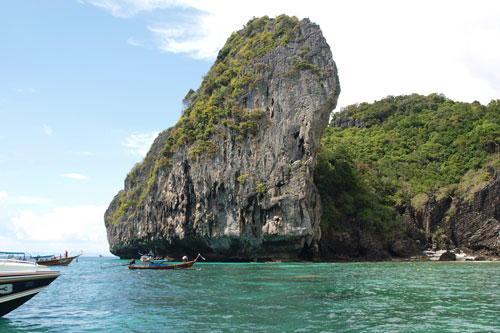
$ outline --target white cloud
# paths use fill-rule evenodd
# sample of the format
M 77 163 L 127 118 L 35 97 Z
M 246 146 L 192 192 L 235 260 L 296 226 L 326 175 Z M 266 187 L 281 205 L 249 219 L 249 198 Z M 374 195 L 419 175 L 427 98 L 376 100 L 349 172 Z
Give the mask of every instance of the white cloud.
M 86 252 L 109 254 L 103 215 L 107 206 L 87 205 L 84 206 L 65 206 L 57 207 L 48 213 L 40 214 L 30 210 L 22 210 L 17 212 L 9 221 L 11 234 L 8 238 L 9 242 L 16 246 L 16 250 L 23 250 L 37 252 L 44 252 L 57 251 L 62 252 L 66 249 L 73 252 L 82 250 Z M 4 244 L 3 237 L 0 237 L 2 244 Z
M 57 207 L 52 211 L 48 213 L 40 215 L 30 210 L 21 210 L 18 215 L 12 219 L 18 238 L 22 240 L 47 241 L 65 241 L 69 239 L 73 239 L 81 241 L 94 241 L 103 237 L 105 233 L 104 222 L 104 213 L 107 206 L 99 206 L 88 205 L 84 206 L 69 206 Z
M 198 59 L 209 59 L 214 57 L 231 32 L 241 27 L 243 22 L 248 21 L 248 16 L 244 14 L 245 18 L 241 21 L 234 17 L 236 13 L 231 13 L 230 17 L 224 17 L 223 22 L 219 21 L 221 15 L 212 15 L 210 11 L 206 11 L 208 2 L 204 4 L 195 1 L 171 0 L 87 0 L 87 3 L 106 10 L 115 17 L 126 18 L 131 18 L 141 13 L 145 14 L 172 9 L 189 9 L 190 13 L 177 14 L 167 20 L 158 20 L 153 16 L 147 27 L 155 37 L 158 48 L 165 52 L 184 53 Z M 128 38 L 127 43 L 134 46 L 143 46 L 143 44 L 132 38 Z M 213 5 L 227 4 L 230 8 L 239 8 L 230 2 L 220 1 Z M 219 29 L 223 27 L 223 32 Z
M 37 93 L 37 90 L 33 88 L 20 88 L 16 89 L 16 92 L 21 95 L 32 95 Z
M 140 13 L 147 15 L 159 11 L 175 8 L 190 9 L 182 11 L 183 18 L 179 13 L 176 21 L 157 20 L 157 16 L 148 21 L 147 27 L 156 39 L 158 47 L 164 52 L 183 53 L 195 58 L 212 59 L 233 31 L 240 29 L 250 18 L 266 15 L 271 17 L 284 13 L 302 18 L 307 17 L 321 26 L 324 35 L 332 49 L 333 56 L 337 64 L 342 91 L 339 101 L 339 106 L 360 102 L 371 102 L 389 95 L 417 93 L 443 93 L 450 98 L 462 101 L 480 100 L 483 104 L 500 97 L 500 44 L 496 43 L 500 38 L 500 2 L 489 0 L 474 2 L 459 0 L 432 1 L 428 0 L 414 1 L 385 0 L 331 1 L 256 0 L 249 2 L 229 0 L 210 1 L 196 0 L 173 1 L 133 0 L 123 1 L 104 0 L 91 2 L 117 16 L 130 18 Z
M 131 37 L 127 40 L 127 44 L 128 44 L 135 47 L 143 47 L 144 45 L 143 43 L 136 40 L 135 38 Z
M 109 12 L 114 16 L 122 18 L 130 18 L 142 12 L 151 12 L 157 10 L 162 10 L 177 7 L 185 7 L 184 1 L 170 0 L 86 0 L 86 2 Z
M 43 205 L 52 203 L 52 200 L 48 198 L 32 196 L 13 196 L 15 197 L 10 197 L 7 201 L 9 204 L 14 205 Z
M 48 136 L 52 136 L 53 132 L 52 127 L 51 129 L 48 125 L 44 124 L 43 126 L 43 130 L 46 135 Z
M 88 176 L 78 173 L 65 173 L 60 175 L 60 176 L 66 178 L 82 180 L 85 180 L 89 178 Z
M 126 138 L 122 145 L 126 147 L 131 148 L 128 152 L 133 155 L 139 155 L 145 157 L 152 144 L 155 138 L 158 136 L 159 132 L 155 132 L 148 133 L 141 133 L 137 134 L 137 133 L 133 134 Z
M 6 191 L 0 191 L 0 242 L 0 250 L 25 251 L 32 253 L 49 253 L 55 250 L 54 254 L 60 253 L 67 249 L 71 253 L 82 251 L 88 254 L 109 254 L 109 246 L 107 242 L 104 221 L 104 213 L 107 206 L 103 205 L 62 206 L 51 207 L 52 200 L 39 197 L 19 195 L 11 195 Z
M 231 30 L 227 29 L 227 34 L 223 34 L 213 30 L 218 28 L 216 23 L 210 23 L 209 17 L 205 16 L 197 16 L 192 20 L 167 24 L 166 23 L 160 24 L 157 23 L 153 26 L 147 27 L 156 37 L 158 48 L 165 52 L 180 53 L 185 53 L 196 59 L 211 59 L 215 57 L 219 49 L 223 46 L 224 42 L 231 32 Z
M 49 204 L 53 201 L 51 199 L 43 197 L 31 196 L 16 195 L 12 196 L 8 192 L 4 191 L 0 191 L 0 204 L 5 205 L 13 206 L 32 205 L 44 205 Z

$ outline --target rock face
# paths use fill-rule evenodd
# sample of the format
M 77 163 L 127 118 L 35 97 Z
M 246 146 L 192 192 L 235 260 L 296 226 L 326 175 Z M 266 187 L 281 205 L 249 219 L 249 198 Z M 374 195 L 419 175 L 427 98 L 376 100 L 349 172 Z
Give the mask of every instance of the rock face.
M 472 200 L 462 200 L 457 203 L 455 213 L 451 219 L 450 232 L 449 236 L 455 245 L 460 248 L 467 248 L 485 255 L 496 256 L 500 256 L 500 171 L 497 171 L 492 181 L 484 188 L 474 193 Z
M 105 221 L 111 253 L 123 257 L 136 257 L 138 252 L 153 250 L 159 254 L 177 255 L 201 253 L 210 259 L 226 261 L 313 258 L 317 255 L 321 232 L 319 226 L 321 211 L 319 195 L 312 179 L 321 135 L 335 106 L 340 90 L 336 67 L 329 48 L 318 26 L 309 21 L 281 16 L 275 19 L 261 18 L 249 22 L 245 28 L 231 36 L 198 91 L 185 97 L 189 104 L 177 126 L 159 134 L 145 160 L 130 172 L 125 181 L 125 188 L 114 198 L 105 214 Z
M 348 128 L 355 127 L 359 129 L 362 129 L 366 127 L 366 122 L 362 119 L 358 119 L 345 116 L 341 116 L 333 121 L 332 124 L 333 127 L 340 127 L 344 129 Z
M 489 183 L 484 187 L 468 196 L 458 198 L 445 197 L 438 200 L 431 194 L 424 207 L 418 210 L 410 205 L 403 216 L 404 225 L 407 231 L 406 240 L 406 249 L 422 250 L 429 248 L 436 250 L 449 250 L 449 248 L 459 248 L 469 253 L 496 257 L 500 256 L 500 174 L 498 170 Z M 404 251 L 402 247 L 399 254 L 404 256 Z
M 350 232 L 329 230 L 323 232 L 319 244 L 321 256 L 321 259 L 325 261 L 350 261 L 354 260 L 361 261 L 382 261 L 391 259 L 390 253 L 386 247 L 385 244 L 372 235 L 369 235 L 358 227 L 354 227 Z
M 456 261 L 456 255 L 454 253 L 447 251 L 448 252 L 444 252 L 439 258 L 439 261 Z
M 447 196 L 438 199 L 434 194 L 430 193 L 426 202 L 420 207 L 416 208 L 410 202 L 402 215 L 401 228 L 402 232 L 386 242 L 375 239 L 365 234 L 359 228 L 355 228 L 349 233 L 330 230 L 324 233 L 319 243 L 322 259 L 334 261 L 369 260 L 388 260 L 392 258 L 417 258 L 421 261 L 425 256 L 425 252 L 445 251 L 439 258 L 440 261 L 455 261 L 458 257 L 450 249 L 460 253 L 460 249 L 470 256 L 471 260 L 500 257 L 500 171 L 497 171 L 487 185 L 469 195 L 454 198 Z
M 429 193 L 427 200 L 418 207 L 409 204 L 402 214 L 400 233 L 395 233 L 393 238 L 384 241 L 371 236 L 359 228 L 354 227 L 348 232 L 329 230 L 323 233 L 319 244 L 322 259 L 330 261 L 375 260 L 388 260 L 395 258 L 418 260 L 432 260 L 451 261 L 458 260 L 456 253 L 464 252 L 460 260 L 483 260 L 487 258 L 491 259 L 500 257 L 500 170 L 490 180 L 483 188 L 464 194 L 437 198 L 433 193 Z M 492 175 L 495 170 L 489 170 Z M 441 255 L 432 257 L 437 253 Z

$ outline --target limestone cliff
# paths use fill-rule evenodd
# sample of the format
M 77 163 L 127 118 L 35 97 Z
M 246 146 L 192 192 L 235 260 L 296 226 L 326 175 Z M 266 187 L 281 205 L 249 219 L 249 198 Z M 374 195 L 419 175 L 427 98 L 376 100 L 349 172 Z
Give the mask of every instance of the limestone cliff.
M 465 195 L 453 197 L 447 196 L 438 200 L 432 193 L 423 207 L 416 209 L 410 204 L 404 215 L 404 221 L 409 239 L 415 242 L 414 248 L 441 250 L 457 248 L 468 253 L 488 257 L 500 257 L 500 171 L 497 171 L 490 181 L 472 186 Z
M 184 100 L 186 107 L 176 126 L 161 133 L 155 141 L 143 162 L 137 165 L 127 176 L 124 189 L 114 198 L 105 214 L 105 222 L 111 252 L 121 257 L 137 257 L 137 252 L 151 249 L 160 254 L 176 255 L 200 252 L 214 260 L 253 260 L 311 258 L 317 255 L 321 233 L 319 225 L 321 212 L 319 196 L 313 181 L 313 174 L 321 135 L 328 122 L 331 111 L 335 108 L 340 89 L 335 62 L 319 27 L 307 19 L 300 20 L 282 15 L 275 19 L 263 18 L 251 20 L 242 30 L 232 34 L 197 91 L 191 91 Z
M 459 253 L 463 252 L 471 258 L 500 258 L 500 169 L 489 181 L 482 184 L 474 184 L 465 195 L 449 196 L 438 198 L 431 192 L 423 203 L 417 206 L 410 202 L 406 207 L 402 216 L 399 231 L 390 239 L 380 240 L 354 224 L 349 231 L 337 231 L 329 228 L 323 232 L 319 245 L 322 259 L 332 261 L 373 260 L 389 260 L 394 257 L 408 259 L 415 256 L 419 260 L 425 259 L 424 250 L 431 250 L 435 251 L 448 250 Z

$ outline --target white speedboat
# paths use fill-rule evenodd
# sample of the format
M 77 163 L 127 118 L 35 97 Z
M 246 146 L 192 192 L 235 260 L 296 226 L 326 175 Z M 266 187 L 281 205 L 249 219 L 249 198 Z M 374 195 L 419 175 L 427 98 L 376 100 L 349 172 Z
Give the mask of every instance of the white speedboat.
M 49 267 L 38 264 L 34 262 L 11 259 L 0 259 L 0 317 L 6 314 L 20 306 L 41 291 L 59 276 L 60 271 L 51 271 Z

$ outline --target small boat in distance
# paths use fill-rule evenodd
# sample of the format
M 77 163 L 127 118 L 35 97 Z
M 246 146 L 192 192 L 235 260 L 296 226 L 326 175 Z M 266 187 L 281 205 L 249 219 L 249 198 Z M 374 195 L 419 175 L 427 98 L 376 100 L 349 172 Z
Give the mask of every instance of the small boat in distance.
M 146 254 L 144 254 L 140 252 L 137 253 L 142 257 L 140 257 L 140 261 L 147 263 L 154 260 L 158 263 L 170 261 L 172 261 L 175 259 L 168 256 L 163 257 L 159 256 L 155 256 L 153 251 L 151 250 Z
M 141 266 L 135 265 L 135 260 L 132 260 L 130 264 L 128 265 L 128 269 L 133 269 L 131 270 L 140 269 L 165 270 L 180 269 L 186 269 L 190 268 L 197 262 L 199 258 L 205 259 L 199 253 L 194 260 L 190 261 L 186 261 L 181 263 L 175 264 L 170 264 L 167 260 L 161 259 L 163 260 L 150 260 L 148 266 Z
M 10 312 L 23 304 L 46 287 L 60 275 L 60 271 L 51 271 L 49 267 L 41 265 L 31 261 L 27 261 L 12 259 L 0 259 L 0 317 Z
M 144 262 L 148 262 L 154 258 L 154 253 L 151 251 L 150 250 L 148 254 L 143 254 L 139 252 L 138 253 L 140 256 L 141 254 L 140 261 Z
M 32 257 L 38 264 L 48 266 L 67 266 L 75 259 L 82 255 L 80 254 L 73 256 L 61 256 L 57 257 L 52 255 L 48 255 Z
M 26 252 L 10 252 L 0 251 L 0 256 L 5 257 L 4 259 L 13 259 L 25 261 L 33 261 L 41 265 L 48 266 L 65 266 L 69 265 L 72 261 L 82 255 L 82 253 L 74 256 L 68 256 L 68 252 L 66 251 L 64 256 L 61 255 L 58 257 L 54 255 L 38 255 L 34 256 Z

